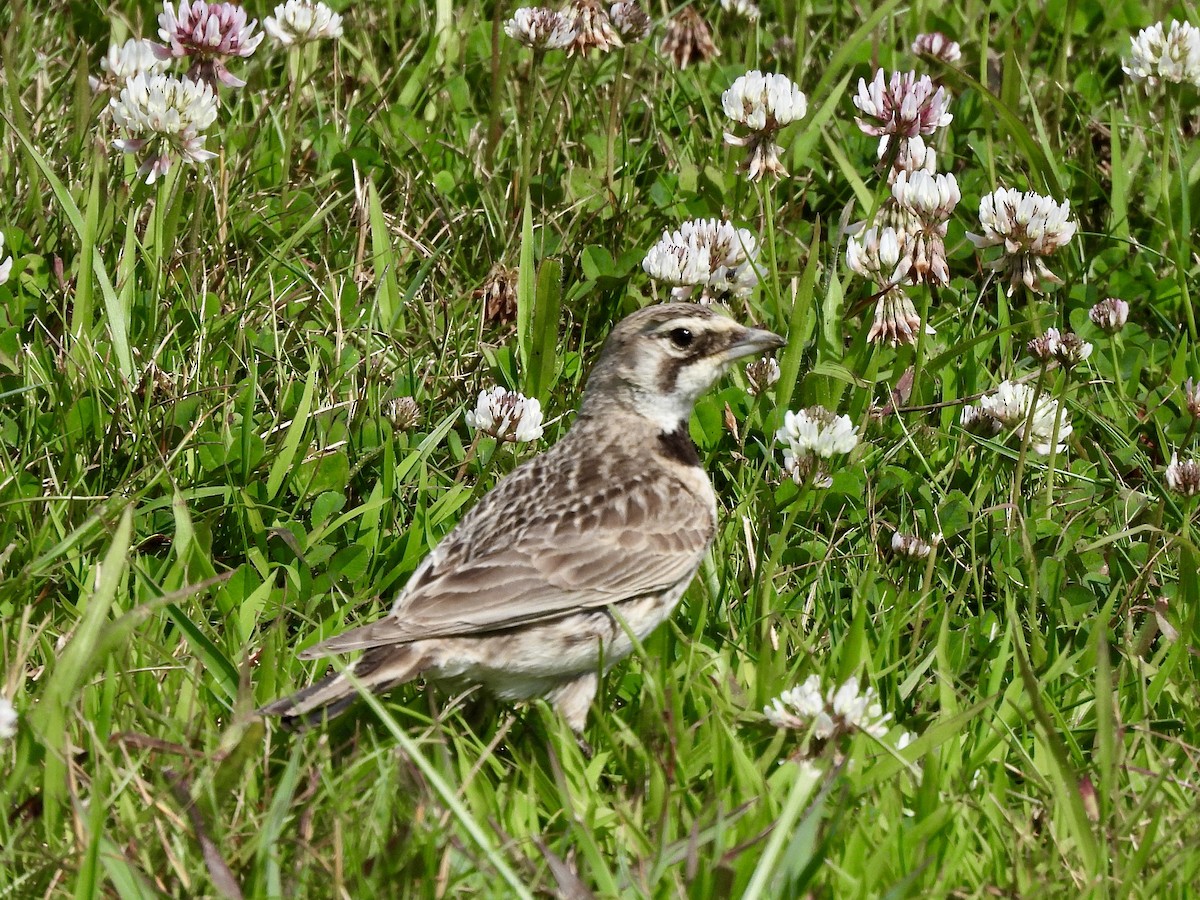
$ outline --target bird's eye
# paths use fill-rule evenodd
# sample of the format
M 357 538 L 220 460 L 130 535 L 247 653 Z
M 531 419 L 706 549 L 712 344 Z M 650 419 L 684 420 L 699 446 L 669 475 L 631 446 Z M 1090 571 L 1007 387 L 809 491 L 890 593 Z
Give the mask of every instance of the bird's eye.
M 680 349 L 684 349 L 688 347 L 693 343 L 694 337 L 691 331 L 686 328 L 677 328 L 672 330 L 668 333 L 668 337 L 675 346 Z

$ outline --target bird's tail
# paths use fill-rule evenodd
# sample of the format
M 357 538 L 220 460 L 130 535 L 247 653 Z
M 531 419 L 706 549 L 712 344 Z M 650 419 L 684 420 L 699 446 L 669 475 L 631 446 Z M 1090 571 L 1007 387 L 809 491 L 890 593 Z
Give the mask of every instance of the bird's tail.
M 344 671 L 328 676 L 289 696 L 273 702 L 258 710 L 259 714 L 279 716 L 286 727 L 303 729 L 340 714 L 359 698 L 359 689 L 346 675 L 350 672 L 362 687 L 376 694 L 381 694 L 416 677 L 424 670 L 425 656 L 411 645 L 393 645 L 371 649 Z

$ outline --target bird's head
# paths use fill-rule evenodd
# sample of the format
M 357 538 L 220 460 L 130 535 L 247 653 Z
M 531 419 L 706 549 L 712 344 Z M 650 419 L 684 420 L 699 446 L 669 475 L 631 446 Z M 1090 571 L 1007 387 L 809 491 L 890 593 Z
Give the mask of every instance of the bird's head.
M 740 358 L 782 347 L 786 341 L 769 331 L 746 327 L 701 305 L 672 303 L 647 307 L 626 317 L 613 329 L 587 382 L 582 414 L 604 414 L 616 406 L 631 411 L 658 426 L 666 434 L 686 427 L 696 400 Z

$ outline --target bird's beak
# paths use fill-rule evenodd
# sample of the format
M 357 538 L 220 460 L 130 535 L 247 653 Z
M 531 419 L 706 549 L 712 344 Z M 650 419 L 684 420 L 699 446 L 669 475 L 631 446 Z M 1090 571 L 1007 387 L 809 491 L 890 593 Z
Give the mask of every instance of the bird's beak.
M 743 328 L 733 341 L 726 352 L 727 358 L 734 359 L 775 349 L 785 346 L 786 342 L 783 338 L 767 330 L 754 328 Z

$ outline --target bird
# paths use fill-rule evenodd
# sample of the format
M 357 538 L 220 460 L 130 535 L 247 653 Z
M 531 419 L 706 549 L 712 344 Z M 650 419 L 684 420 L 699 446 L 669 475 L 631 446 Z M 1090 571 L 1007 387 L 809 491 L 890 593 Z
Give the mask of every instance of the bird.
M 464 686 L 479 684 L 503 701 L 546 698 L 577 734 L 583 734 L 600 673 L 620 661 L 672 614 L 713 540 L 717 523 L 716 497 L 687 428 L 696 401 L 740 358 L 777 349 L 786 341 L 768 330 L 744 326 L 704 305 L 662 302 L 633 312 L 613 327 L 588 378 L 579 411 L 567 433 L 549 449 L 517 467 L 483 496 L 419 565 L 384 617 L 327 639 L 299 653 L 302 660 L 364 650 L 349 666 L 259 710 L 264 715 L 281 717 L 285 727 L 307 727 L 343 711 L 359 697 L 359 687 L 381 694 L 416 678 Z

